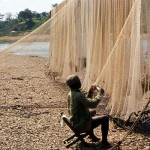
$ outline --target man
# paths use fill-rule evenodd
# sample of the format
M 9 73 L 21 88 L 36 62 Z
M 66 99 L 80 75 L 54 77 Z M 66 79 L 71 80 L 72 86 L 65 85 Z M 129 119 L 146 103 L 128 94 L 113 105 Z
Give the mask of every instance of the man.
M 93 142 L 97 142 L 99 139 L 94 134 L 93 130 L 100 125 L 101 125 L 102 137 L 102 147 L 108 148 L 112 147 L 111 146 L 108 141 L 107 138 L 109 127 L 109 118 L 106 116 L 96 116 L 92 117 L 89 109 L 91 108 L 95 108 L 98 105 L 102 98 L 99 94 L 93 98 L 89 98 L 84 95 L 80 90 L 81 86 L 81 83 L 79 77 L 76 75 L 70 75 L 69 77 L 68 75 L 66 82 L 69 87 L 70 87 L 70 91 L 68 95 L 68 110 L 70 117 L 70 121 L 73 127 L 80 133 L 85 132 L 89 134 L 89 136 Z M 92 86 L 90 90 L 91 93 L 92 91 L 96 88 Z

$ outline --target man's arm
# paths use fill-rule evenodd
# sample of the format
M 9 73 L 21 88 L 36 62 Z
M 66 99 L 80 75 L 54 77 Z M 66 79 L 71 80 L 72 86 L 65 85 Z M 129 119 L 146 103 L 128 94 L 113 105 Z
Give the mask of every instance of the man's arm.
M 68 94 L 68 104 L 67 102 L 68 106 L 68 113 L 70 116 L 70 96 Z
M 94 98 L 89 98 L 87 97 L 83 94 L 81 94 L 81 97 L 79 99 L 82 104 L 86 107 L 90 108 L 94 108 L 98 105 L 101 100 L 101 96 L 99 95 L 98 95 Z

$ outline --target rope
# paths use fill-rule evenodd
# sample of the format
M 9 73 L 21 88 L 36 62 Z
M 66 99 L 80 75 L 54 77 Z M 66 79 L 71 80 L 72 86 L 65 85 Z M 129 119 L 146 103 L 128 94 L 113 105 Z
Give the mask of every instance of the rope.
M 144 112 L 148 106 L 150 102 L 150 97 L 149 100 L 146 105 L 142 111 L 139 116 L 131 127 L 129 131 L 127 133 L 122 139 L 122 140 L 118 141 L 117 144 L 116 144 L 109 150 L 112 150 L 117 147 L 119 147 L 122 143 L 124 140 L 125 142 L 125 140 L 130 133 L 132 133 L 133 130 L 138 122 L 141 118 Z

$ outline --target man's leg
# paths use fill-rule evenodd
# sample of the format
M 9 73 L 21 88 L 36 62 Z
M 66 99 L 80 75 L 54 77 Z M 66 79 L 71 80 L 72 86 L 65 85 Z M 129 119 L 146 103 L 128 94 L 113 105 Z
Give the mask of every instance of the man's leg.
M 100 125 L 101 125 L 102 137 L 102 142 L 107 142 L 107 138 L 109 127 L 109 118 L 106 116 L 96 116 L 92 117 L 92 123 L 91 128 L 89 132 L 89 134 L 91 138 L 91 139 L 95 139 L 96 142 L 98 139 L 98 137 L 96 141 L 96 138 L 93 131 L 94 129 L 95 128 L 99 126 Z
M 94 109 L 89 109 L 90 114 L 92 117 L 96 115 L 96 110 Z

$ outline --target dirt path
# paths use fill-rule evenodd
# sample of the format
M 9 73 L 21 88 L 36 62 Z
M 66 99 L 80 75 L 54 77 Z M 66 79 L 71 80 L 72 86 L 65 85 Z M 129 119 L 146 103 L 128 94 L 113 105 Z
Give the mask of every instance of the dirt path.
M 32 57 L 21 56 L 9 55 L 0 54 L 0 149 L 4 150 L 61 150 L 66 149 L 63 143 L 63 139 L 71 135 L 72 133 L 67 126 L 61 128 L 59 121 L 59 116 L 62 111 L 67 114 L 67 105 L 66 101 L 67 97 L 68 89 L 65 84 L 53 81 L 45 76 L 44 69 L 45 71 L 45 66 L 46 58 Z M 150 148 L 150 141 L 148 136 L 134 133 L 130 135 L 126 141 L 121 145 L 121 149 L 125 150 L 141 150 Z M 126 131 L 119 128 L 115 126 L 112 122 L 110 125 L 109 140 L 114 142 L 122 138 Z M 101 149 L 99 141 L 98 143 L 92 144 L 87 148 L 82 145 L 78 144 L 74 145 L 71 149 L 85 149 L 90 150 L 97 149 Z M 95 130 L 96 134 L 101 137 L 101 133 L 99 128 Z

